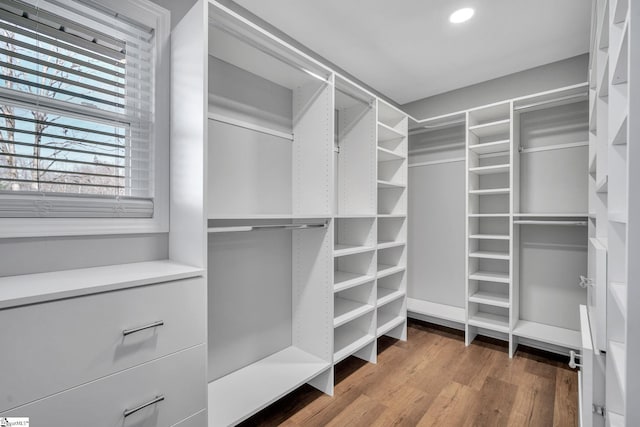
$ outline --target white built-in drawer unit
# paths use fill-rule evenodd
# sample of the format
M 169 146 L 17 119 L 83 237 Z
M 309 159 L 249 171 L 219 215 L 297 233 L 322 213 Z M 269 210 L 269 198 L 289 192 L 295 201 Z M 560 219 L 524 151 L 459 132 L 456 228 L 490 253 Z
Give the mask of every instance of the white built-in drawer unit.
M 123 410 L 145 403 L 159 395 L 172 396 L 171 403 L 160 404 L 166 408 L 142 421 L 138 415 L 127 417 L 126 424 L 132 422 L 138 426 L 172 425 L 182 421 L 206 408 L 206 356 L 204 346 L 206 339 L 206 286 L 200 269 L 165 260 L 0 278 L 0 342 L 8 344 L 10 350 L 0 352 L 0 415 L 27 416 L 36 425 L 96 425 L 103 420 L 111 420 L 109 425 L 123 425 Z M 121 420 L 116 423 L 111 411 L 116 411 Z
M 0 411 L 4 411 L 66 389 L 175 352 L 205 342 L 205 313 L 204 284 L 202 278 L 192 278 L 172 282 L 18 307 L 0 311 L 0 323 L 3 327 L 2 340 L 10 346 L 10 351 L 0 352 L 0 376 L 2 383 L 0 390 Z
M 185 420 L 184 425 L 207 425 L 188 418 L 206 408 L 206 394 L 202 392 L 205 386 L 205 345 L 203 344 L 179 352 L 71 389 L 1 414 L 1 416 L 29 417 L 31 425 L 54 427 L 81 426 L 103 427 L 124 426 L 172 426 Z

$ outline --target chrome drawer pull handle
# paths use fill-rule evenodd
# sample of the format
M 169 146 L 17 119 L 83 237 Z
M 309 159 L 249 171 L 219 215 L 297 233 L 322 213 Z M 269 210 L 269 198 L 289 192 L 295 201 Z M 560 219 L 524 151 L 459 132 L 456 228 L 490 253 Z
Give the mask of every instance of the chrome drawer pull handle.
M 127 336 L 134 333 L 164 325 L 164 321 L 160 320 L 161 321 L 153 322 L 153 323 L 135 328 L 123 330 L 123 336 Z
M 125 418 L 149 406 L 153 405 L 162 401 L 166 398 L 162 395 L 160 395 L 155 397 L 155 398 L 148 402 L 140 405 L 134 408 L 124 410 L 124 414 L 123 412 Z

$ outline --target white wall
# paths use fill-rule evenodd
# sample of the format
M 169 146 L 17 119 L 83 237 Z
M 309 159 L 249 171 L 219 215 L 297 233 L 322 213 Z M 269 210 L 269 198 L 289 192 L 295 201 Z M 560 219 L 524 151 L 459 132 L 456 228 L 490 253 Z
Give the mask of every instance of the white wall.
M 405 104 L 401 108 L 416 119 L 421 119 L 438 116 L 447 113 L 459 111 L 508 99 L 557 88 L 585 82 L 588 77 L 588 54 L 578 56 L 552 63 L 466 87 Z

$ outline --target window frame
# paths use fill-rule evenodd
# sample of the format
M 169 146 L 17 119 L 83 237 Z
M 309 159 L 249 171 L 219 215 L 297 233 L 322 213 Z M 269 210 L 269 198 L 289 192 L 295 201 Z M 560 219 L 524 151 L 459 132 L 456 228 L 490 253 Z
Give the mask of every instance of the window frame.
M 154 211 L 152 218 L 52 218 L 42 217 L 20 218 L 0 218 L 0 238 L 45 237 L 120 234 L 134 234 L 165 233 L 169 231 L 169 167 L 170 67 L 170 12 L 149 0 L 109 0 L 109 9 L 128 19 L 142 24 L 155 30 L 154 47 L 156 52 L 154 99 L 154 108 L 155 122 L 152 134 L 153 154 L 153 179 L 152 183 Z M 90 0 L 56 0 L 60 3 L 91 8 L 93 4 L 100 5 L 100 1 Z M 36 7 L 39 0 L 21 0 Z

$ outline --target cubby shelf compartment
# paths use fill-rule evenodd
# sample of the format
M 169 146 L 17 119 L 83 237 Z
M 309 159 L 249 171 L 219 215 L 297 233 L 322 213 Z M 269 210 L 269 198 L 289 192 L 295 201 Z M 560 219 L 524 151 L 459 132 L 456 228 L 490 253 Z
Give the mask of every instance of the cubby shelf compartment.
M 477 251 L 469 254 L 470 258 L 493 259 L 500 260 L 509 260 L 510 257 L 509 253 L 490 251 Z
M 582 344 L 580 331 L 573 330 L 544 324 L 520 319 L 517 323 L 512 333 L 517 336 L 572 349 L 580 349 Z
M 627 144 L 627 128 L 628 116 L 626 113 L 616 128 L 617 130 L 613 135 L 611 142 L 612 145 L 623 145 Z
M 510 283 L 509 274 L 505 273 L 486 272 L 482 271 L 477 271 L 469 275 L 469 280 L 475 280 L 507 284 Z
M 490 292 L 484 291 L 478 291 L 469 297 L 469 302 L 506 308 L 510 307 L 509 297 L 508 295 Z
M 336 297 L 334 300 L 334 329 L 357 318 L 374 310 L 374 306 L 368 304 L 350 300 L 349 299 Z
M 510 168 L 510 164 L 502 164 L 500 165 L 482 166 L 469 168 L 469 172 L 478 175 L 485 175 L 494 174 L 505 173 L 509 172 Z
M 396 161 L 405 159 L 406 157 L 391 150 L 382 147 L 378 147 L 378 162 Z
M 402 132 L 395 129 L 383 123 L 378 122 L 378 141 L 381 142 L 390 141 L 405 138 L 405 136 Z
M 626 396 L 626 352 L 625 345 L 621 343 L 613 341 L 609 341 L 608 358 L 613 365 L 613 371 L 615 372 L 622 396 Z
M 377 181 L 379 189 L 380 188 L 388 188 L 401 189 L 406 188 L 406 184 L 390 182 L 390 181 L 379 180 Z
M 509 333 L 509 328 L 508 317 L 490 313 L 478 312 L 473 315 L 469 317 L 468 324 L 471 326 L 482 328 L 504 333 Z
M 599 193 L 607 193 L 608 191 L 608 175 L 605 175 L 605 176 L 596 182 L 596 192 Z
M 608 98 L 609 92 L 609 86 L 608 82 L 609 78 L 609 65 L 608 56 L 607 54 L 607 58 L 604 72 L 603 73 L 601 84 L 599 86 L 598 93 L 598 97 L 602 99 L 604 99 Z
M 292 346 L 278 352 L 212 382 L 208 386 L 208 396 L 209 408 L 216 407 L 216 412 L 209 415 L 211 425 L 233 425 L 242 421 L 318 375 L 330 367 L 330 363 Z
M 405 296 L 405 292 L 403 290 L 391 289 L 381 287 L 377 287 L 377 306 L 380 307 L 385 305 Z
M 626 284 L 622 283 L 612 282 L 610 284 L 610 293 L 612 296 L 622 315 L 622 316 L 626 318 L 627 308 L 627 296 L 626 292 L 627 292 Z
M 629 0 L 617 0 L 617 1 L 614 7 L 614 13 L 612 17 L 612 23 L 617 24 L 625 21 L 628 12 Z
M 470 145 L 469 150 L 474 152 L 478 154 L 491 154 L 495 153 L 508 152 L 510 148 L 510 140 L 506 139 L 508 140 L 503 140 L 485 143 Z
M 478 137 L 482 138 L 508 133 L 510 129 L 510 119 L 505 119 L 487 123 L 481 124 L 469 127 L 469 131 Z
M 509 235 L 491 234 L 475 234 L 469 236 L 470 239 L 481 240 L 508 240 L 510 239 Z
M 443 304 L 411 298 L 407 298 L 407 303 L 408 311 L 415 314 L 437 318 L 459 323 L 465 323 L 465 308 Z
M 405 271 L 405 267 L 403 266 L 395 266 L 382 264 L 378 264 L 377 269 L 377 277 L 380 278 L 386 277 L 391 275 L 394 274 Z
M 367 252 L 375 250 L 375 247 L 367 246 L 350 245 L 342 244 L 336 244 L 334 248 L 334 257 L 338 257 Z
M 628 34 L 629 32 L 628 21 L 626 21 L 622 31 L 622 39 L 620 42 L 620 46 L 617 52 L 618 54 L 615 60 L 614 68 L 612 68 L 613 72 L 611 75 L 611 84 L 616 85 L 626 83 L 628 80 Z
M 334 271 L 334 292 L 338 292 L 344 290 L 367 283 L 368 282 L 375 280 L 375 277 L 371 275 L 350 273 L 351 272 L 338 271 Z
M 494 189 L 490 189 L 470 190 L 469 193 L 471 195 L 476 195 L 480 196 L 485 195 L 498 195 L 509 194 L 511 189 L 507 188 L 496 188 Z
M 363 332 L 357 329 L 351 329 L 343 327 L 336 331 L 334 338 L 334 364 L 338 363 L 359 350 L 373 342 L 377 338 L 374 336 Z
M 377 318 L 377 336 L 379 337 L 387 333 L 393 329 L 401 325 L 406 321 L 406 317 L 399 315 L 387 312 L 383 310 L 379 310 Z
M 396 247 L 404 246 L 407 244 L 404 242 L 386 241 L 385 241 L 378 242 L 377 248 L 380 250 L 380 249 L 384 249 Z

